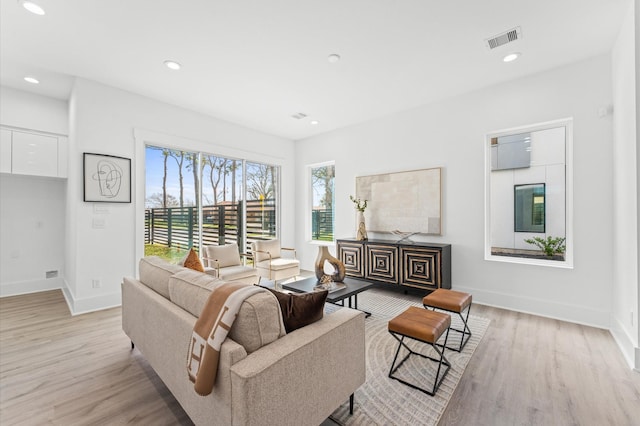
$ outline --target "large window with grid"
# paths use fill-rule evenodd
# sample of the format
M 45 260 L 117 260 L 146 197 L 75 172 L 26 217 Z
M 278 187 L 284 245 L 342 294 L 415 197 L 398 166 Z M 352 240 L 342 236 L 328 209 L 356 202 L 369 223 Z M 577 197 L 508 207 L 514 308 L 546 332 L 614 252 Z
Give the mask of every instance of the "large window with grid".
M 236 242 L 242 252 L 246 252 L 251 242 L 260 239 L 271 239 L 276 237 L 278 232 L 278 192 L 279 166 L 248 161 L 243 159 L 226 157 L 206 152 L 184 151 L 159 146 L 145 145 L 145 255 L 157 255 L 172 261 L 179 261 L 191 246 L 200 253 L 203 245 L 221 245 Z

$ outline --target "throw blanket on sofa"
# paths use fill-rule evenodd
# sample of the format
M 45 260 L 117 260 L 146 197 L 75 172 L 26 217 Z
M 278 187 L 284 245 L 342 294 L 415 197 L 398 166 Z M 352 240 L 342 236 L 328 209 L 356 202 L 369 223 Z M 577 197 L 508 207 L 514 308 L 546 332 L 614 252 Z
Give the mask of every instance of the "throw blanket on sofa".
M 257 286 L 238 283 L 225 283 L 215 288 L 209 296 L 200 316 L 194 326 L 187 359 L 187 367 L 189 378 L 194 384 L 194 388 L 197 394 L 205 396 L 211 393 L 216 379 L 220 350 L 222 345 L 231 327 L 244 300 L 252 295 L 266 290 Z

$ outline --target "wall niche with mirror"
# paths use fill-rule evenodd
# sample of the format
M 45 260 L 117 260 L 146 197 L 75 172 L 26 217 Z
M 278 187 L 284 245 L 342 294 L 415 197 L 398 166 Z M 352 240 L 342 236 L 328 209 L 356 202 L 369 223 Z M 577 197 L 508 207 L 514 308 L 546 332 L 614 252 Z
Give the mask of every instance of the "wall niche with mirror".
M 488 133 L 485 143 L 485 259 L 491 260 L 565 267 L 573 267 L 572 238 L 572 119 L 564 119 L 555 121 Z M 552 255 L 544 252 L 544 246 L 556 242 Z

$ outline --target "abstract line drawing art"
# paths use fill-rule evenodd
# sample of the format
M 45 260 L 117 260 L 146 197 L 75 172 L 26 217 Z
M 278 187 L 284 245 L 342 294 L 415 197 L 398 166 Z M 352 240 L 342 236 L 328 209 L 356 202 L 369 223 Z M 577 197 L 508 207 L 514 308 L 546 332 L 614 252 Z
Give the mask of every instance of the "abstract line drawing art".
M 84 153 L 83 163 L 84 167 L 84 202 L 100 202 L 131 203 L 131 160 L 127 158 L 100 154 L 88 153 Z

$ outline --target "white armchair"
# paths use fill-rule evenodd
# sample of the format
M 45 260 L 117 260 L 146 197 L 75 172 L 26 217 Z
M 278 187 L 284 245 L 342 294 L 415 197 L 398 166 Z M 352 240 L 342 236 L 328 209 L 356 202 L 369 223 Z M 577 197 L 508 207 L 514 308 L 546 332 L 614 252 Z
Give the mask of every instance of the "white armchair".
M 297 277 L 300 273 L 300 262 L 296 258 L 296 251 L 292 248 L 281 247 L 279 239 L 261 240 L 252 243 L 252 253 L 254 260 L 254 266 L 260 278 L 263 277 L 274 282 L 274 287 L 277 288 L 277 281 L 287 279 L 293 277 Z
M 245 258 L 251 258 L 251 256 L 246 254 L 240 253 L 236 243 L 224 245 L 211 245 L 203 247 L 204 256 L 203 257 L 203 263 L 205 268 L 205 272 L 216 277 L 226 281 L 239 281 L 248 284 L 256 284 L 259 280 L 257 271 L 253 266 L 249 266 L 241 261 L 241 256 Z

